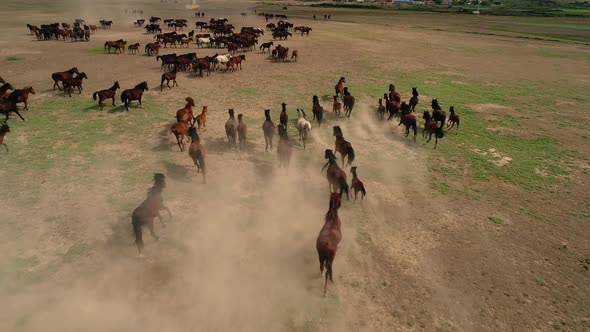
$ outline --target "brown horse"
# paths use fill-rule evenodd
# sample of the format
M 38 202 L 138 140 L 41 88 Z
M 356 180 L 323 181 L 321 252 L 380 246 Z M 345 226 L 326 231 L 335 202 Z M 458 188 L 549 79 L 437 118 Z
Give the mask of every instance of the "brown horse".
M 428 143 L 431 139 L 433 134 L 435 134 L 435 145 L 434 149 L 436 149 L 437 145 L 438 139 L 443 137 L 444 133 L 441 127 L 438 126 L 436 122 L 432 119 L 430 114 L 428 111 L 424 111 L 423 116 L 424 121 L 425 119 L 425 124 L 423 132 L 423 136 L 425 139 L 427 135 L 429 139 L 425 142 Z
M 234 148 L 237 149 L 236 137 L 237 135 L 237 127 L 238 125 L 235 119 L 234 114 L 234 109 L 230 109 L 228 110 L 229 118 L 225 124 L 225 128 L 226 134 L 228 138 L 230 147 L 233 143 Z
M 7 146 L 5 142 L 4 144 L 4 138 L 6 134 L 10 132 L 10 128 L 6 122 L 4 122 L 0 127 L 0 145 L 1 145 L 5 146 L 7 154 L 9 150 Z
M 348 200 L 349 198 L 349 187 L 346 180 L 346 173 L 339 167 L 337 163 L 337 159 L 332 150 L 327 149 L 325 152 L 325 159 L 329 159 L 327 163 L 322 169 L 322 171 L 328 167 L 326 173 L 329 184 L 329 188 L 331 192 L 336 192 L 339 187 L 341 195 L 345 191 Z
M 140 43 L 136 43 L 128 46 L 128 50 L 129 54 L 139 54 Z
M 173 70 L 169 72 L 162 74 L 161 81 L 161 93 L 163 90 L 164 81 L 166 81 L 166 84 L 169 89 L 171 89 L 170 85 L 169 84 L 170 81 L 174 81 L 173 82 L 172 88 L 173 87 L 176 85 L 178 88 L 178 85 L 176 81 L 177 71 L 176 65 Z
M 318 98 L 315 94 L 312 99 L 312 110 L 313 116 L 312 120 L 316 120 L 317 118 L 318 126 L 319 127 L 321 127 L 321 124 L 323 120 L 324 110 L 322 106 L 320 106 Z
M 35 94 L 35 92 L 33 88 L 29 86 L 22 89 L 13 90 L 16 92 L 17 96 L 17 103 L 24 103 L 24 110 L 28 110 L 28 100 L 29 94 Z M 2 97 L 2 99 L 6 99 L 11 94 L 9 93 L 5 93 Z
M 184 108 L 180 109 L 176 112 L 176 116 L 177 122 L 181 122 L 183 121 L 188 123 L 194 125 L 194 121 L 195 119 L 192 108 L 196 105 L 195 104 L 194 100 L 190 97 L 186 97 L 185 100 L 187 103 Z
M 433 110 L 432 114 L 432 118 L 434 122 L 440 122 L 440 127 L 442 131 L 442 129 L 447 121 L 446 120 L 446 113 L 444 112 L 439 104 L 437 99 L 433 99 L 431 103 L 432 110 Z
M 140 101 L 139 102 L 139 107 L 142 107 L 142 96 L 144 92 L 148 90 L 148 86 L 146 81 L 143 82 L 137 85 L 132 89 L 128 89 L 123 91 L 121 94 L 121 102 L 123 102 L 125 107 L 128 112 L 131 101 L 136 100 Z
M 355 158 L 355 153 L 350 142 L 346 141 L 343 137 L 342 129 L 338 126 L 333 126 L 333 134 L 336 138 L 335 145 L 335 151 L 340 153 L 342 158 L 342 162 L 344 167 L 351 165 Z M 344 164 L 344 160 L 347 155 L 348 159 L 346 164 Z
M 389 87 L 389 99 L 398 103 L 402 102 L 401 101 L 401 95 L 397 92 L 395 90 L 395 86 L 394 84 L 390 84 Z
M 9 83 L 5 83 L 1 86 L 0 87 L 0 96 L 4 96 L 7 95 L 7 91 L 10 90 L 14 90 L 13 86 Z
M 199 136 L 195 127 L 189 127 L 189 133 L 191 137 L 191 143 L 189 147 L 189 155 L 197 168 L 197 173 L 202 173 L 203 177 L 203 183 L 206 183 L 206 171 L 205 164 L 206 152 L 205 147 L 201 144 Z
M 269 109 L 265 109 L 265 120 L 262 127 L 266 145 L 264 150 L 268 151 L 270 146 L 271 151 L 273 148 L 273 138 L 275 129 L 275 125 L 272 121 L 270 115 L 270 111 Z
M 320 264 L 320 271 L 322 275 L 324 271 L 324 267 L 326 268 L 324 288 L 324 297 L 327 292 L 327 287 L 328 279 L 333 283 L 333 274 L 332 267 L 337 249 L 337 247 L 342 238 L 341 226 L 341 222 L 338 215 L 338 209 L 340 208 L 342 195 L 341 193 L 332 193 L 330 196 L 329 209 L 325 216 L 325 222 L 316 240 L 316 247 Z
M 417 87 L 413 87 L 412 90 L 412 96 L 409 102 L 410 111 L 413 112 L 414 112 L 415 108 L 419 101 L 419 94 L 417 90 Z
M 60 88 L 58 83 L 72 78 L 74 74 L 79 74 L 78 68 L 74 67 L 73 68 L 67 71 L 63 72 L 57 72 L 52 74 L 51 77 L 54 82 L 53 91 L 57 87 L 61 92 L 61 88 Z
M 104 47 L 105 50 L 109 49 L 108 50 L 109 55 L 111 50 L 113 47 L 115 55 L 116 54 L 118 50 L 121 54 L 124 52 L 127 42 L 121 39 L 120 40 L 114 41 L 109 41 L 105 42 Z
M 400 123 L 399 121 L 398 127 L 403 123 L 406 129 L 406 133 L 405 136 L 408 137 L 410 128 L 412 128 L 414 133 L 414 141 L 416 141 L 417 129 L 417 123 L 415 115 L 411 114 L 411 111 L 409 105 L 404 102 L 403 102 L 401 106 L 401 110 Z
M 279 136 L 279 141 L 277 147 L 277 151 L 279 162 L 280 167 L 288 169 L 290 161 L 292 154 L 292 146 L 288 137 L 287 133 L 286 128 L 280 125 L 278 130 Z
M 366 195 L 366 191 L 363 182 L 358 178 L 357 171 L 357 167 L 351 167 L 352 180 L 351 181 L 351 187 L 353 188 L 355 197 L 355 202 L 357 199 L 357 195 L 360 191 L 361 193 L 361 203 L 362 201 Z
M 165 205 L 161 195 L 166 185 L 164 174 L 156 173 L 154 176 L 154 183 L 153 188 L 149 189 L 147 197 L 132 213 L 132 224 L 135 237 L 135 241 L 140 257 L 142 257 L 143 242 L 142 235 L 142 226 L 147 226 L 154 239 L 158 240 L 159 238 L 154 231 L 154 220 L 157 216 L 164 227 L 165 224 L 159 212 L 160 210 L 164 210 L 168 211 L 169 216 L 172 217 L 171 210 Z
M 335 117 L 338 118 L 340 115 L 342 107 L 342 103 L 341 103 L 337 101 L 337 97 L 335 94 L 333 97 L 333 112 Z
M 146 44 L 144 51 L 144 52 L 147 56 L 151 56 L 158 55 L 159 51 L 161 45 L 159 41 L 158 42 Z
M 198 115 L 197 115 L 196 119 L 199 131 L 203 128 L 204 129 L 206 129 L 207 112 L 208 112 L 207 108 L 209 108 L 207 106 L 203 106 L 202 112 Z
M 344 106 L 345 115 L 350 118 L 355 102 L 355 98 L 349 93 L 348 88 L 349 87 L 345 87 L 344 90 L 343 102 Z
M 449 112 L 450 112 L 449 120 L 448 120 L 447 124 L 447 128 L 451 129 L 452 129 L 455 124 L 457 125 L 457 130 L 456 132 L 458 133 L 460 122 L 460 116 L 455 113 L 454 106 L 450 106 Z M 449 127 L 449 125 L 451 125 L 450 128 Z
M 389 116 L 387 120 L 389 121 L 394 118 L 396 118 L 398 113 L 399 113 L 400 108 L 400 104 L 394 100 L 391 100 L 387 94 L 384 94 L 384 98 L 386 103 L 386 109 L 389 114 Z
M 335 87 L 335 94 L 336 96 L 341 98 L 342 99 L 344 95 L 344 89 L 345 77 L 341 77 Z
M 280 122 L 279 127 L 282 126 L 283 126 L 286 132 L 288 121 L 288 116 L 286 108 L 286 103 L 282 102 L 284 103 L 281 104 L 282 110 L 280 114 Z
M 179 147 L 181 152 L 184 151 L 184 137 L 187 136 L 191 127 L 188 120 L 183 119 L 183 120 L 178 122 L 171 126 L 170 130 L 175 136 L 177 140 L 177 143 Z
M 83 72 L 76 76 L 65 80 L 63 82 L 63 88 L 66 93 L 71 97 L 71 93 L 74 87 L 76 87 L 79 91 L 80 95 L 83 89 L 82 87 L 83 79 L 88 78 L 86 74 Z
M 243 121 L 243 114 L 238 114 L 238 126 L 237 128 L 238 138 L 240 149 L 242 149 L 245 144 L 247 135 L 247 127 Z
M 19 92 L 18 90 L 14 90 L 6 99 L 0 101 L 0 114 L 4 113 L 6 117 L 5 122 L 9 120 L 9 114 L 12 112 L 16 113 L 23 121 L 25 120 L 22 116 L 18 111 L 18 107 L 17 107 Z
M 298 52 L 297 50 L 293 50 L 292 52 L 291 61 L 297 62 L 298 58 Z
M 120 88 L 118 81 L 115 81 L 112 87 L 108 89 L 104 90 L 97 91 L 93 93 L 93 100 L 99 99 L 99 103 L 98 104 L 101 111 L 103 108 L 103 101 L 107 99 L 112 99 L 112 106 L 116 106 L 115 103 L 116 90 Z
M 381 119 L 383 119 L 385 115 L 385 106 L 383 104 L 383 100 L 380 98 L 378 102 L 378 105 L 377 112 Z

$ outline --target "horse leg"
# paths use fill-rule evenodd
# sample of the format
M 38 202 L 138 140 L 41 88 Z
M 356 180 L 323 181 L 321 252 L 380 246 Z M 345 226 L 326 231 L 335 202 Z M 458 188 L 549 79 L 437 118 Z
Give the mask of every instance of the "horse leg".
M 116 106 L 115 103 L 115 96 L 113 96 L 112 99 L 112 106 Z
M 173 88 L 174 86 L 179 87 L 179 86 L 177 82 L 175 78 L 173 81 Z
M 456 134 L 458 134 L 459 126 L 459 124 L 461 123 L 457 122 L 457 126 L 456 129 L 457 127 Z
M 24 105 L 25 103 L 24 110 L 28 110 L 28 107 L 27 100 L 24 100 Z
M 171 89 L 170 84 L 169 86 L 170 79 L 169 81 L 168 78 L 166 83 L 168 88 Z
M 142 97 L 140 96 L 138 100 L 139 102 L 139 108 L 143 108 L 142 103 Z
M 159 238 L 155 233 L 154 229 L 154 225 L 153 220 L 147 225 L 150 231 L 150 233 L 155 240 L 159 240 Z
M 436 149 L 438 140 L 438 137 L 435 133 L 435 145 L 434 149 Z

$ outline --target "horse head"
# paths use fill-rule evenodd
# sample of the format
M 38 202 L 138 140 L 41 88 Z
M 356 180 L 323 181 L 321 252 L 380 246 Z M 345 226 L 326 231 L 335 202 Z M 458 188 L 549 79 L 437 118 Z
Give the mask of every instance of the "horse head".
M 165 179 L 165 175 L 161 173 L 155 173 L 153 179 L 154 183 L 154 187 L 162 189 L 165 188 L 166 184 Z
M 195 106 L 195 102 L 194 102 L 193 98 L 189 97 L 186 97 L 185 100 L 186 101 L 188 106 L 194 107 Z
M 4 122 L 0 127 L 0 135 L 3 135 L 9 132 L 10 132 L 10 128 L 6 122 Z
M 281 105 L 282 109 L 282 112 L 286 112 L 286 103 L 283 102 Z
M 430 121 L 431 117 L 429 111 L 425 110 L 423 113 L 423 118 L 426 122 Z
M 115 91 L 116 90 L 120 88 L 119 82 L 117 81 L 115 81 L 114 86 Z
M 439 109 L 440 107 L 439 103 L 438 105 L 438 101 L 437 99 L 433 99 L 431 103 L 431 106 L 433 110 Z
M 230 118 L 234 118 L 234 109 L 228 109 L 228 113 L 230 117 Z
M 412 94 L 416 96 L 418 95 L 417 87 L 413 87 L 412 90 Z
M 74 73 L 79 74 L 79 72 L 77 68 L 78 67 L 74 67 L 68 71 L 72 72 L 72 74 Z
M 340 127 L 341 126 L 334 126 L 333 129 L 333 136 L 341 136 L 342 138 L 343 134 L 342 131 Z
M 454 107 L 455 106 L 450 106 L 449 111 L 452 116 L 455 112 Z

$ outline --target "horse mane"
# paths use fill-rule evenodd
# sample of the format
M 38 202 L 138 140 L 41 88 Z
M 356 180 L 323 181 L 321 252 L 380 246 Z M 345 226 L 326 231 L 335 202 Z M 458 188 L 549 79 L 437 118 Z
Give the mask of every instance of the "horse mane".
M 153 179 L 154 183 L 152 187 L 148 190 L 148 197 L 150 197 L 154 195 L 155 194 L 160 194 L 163 190 L 165 182 L 165 175 L 161 173 L 155 173 Z
M 334 136 L 339 137 L 337 136 L 342 137 L 343 137 L 343 133 L 340 127 L 341 126 L 335 126 L 333 127 L 334 135 Z

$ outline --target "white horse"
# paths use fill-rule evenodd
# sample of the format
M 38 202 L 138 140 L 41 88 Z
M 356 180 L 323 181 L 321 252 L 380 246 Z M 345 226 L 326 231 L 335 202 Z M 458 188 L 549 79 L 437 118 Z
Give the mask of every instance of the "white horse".
M 210 47 L 212 42 L 210 38 L 204 38 L 202 37 L 197 39 L 197 44 L 198 48 L 202 47 L 204 43 L 207 47 Z
M 300 139 L 303 143 L 304 149 L 306 148 L 306 144 L 307 136 L 308 133 L 311 129 L 311 123 L 307 120 L 305 118 L 306 115 L 303 109 L 297 109 L 298 116 L 297 127 L 297 128 L 299 132 Z
M 220 67 L 228 62 L 229 62 L 232 57 L 229 53 L 225 55 L 218 55 L 215 59 L 219 66 Z

